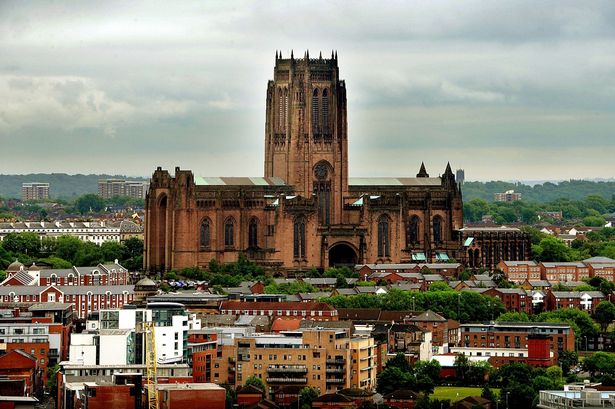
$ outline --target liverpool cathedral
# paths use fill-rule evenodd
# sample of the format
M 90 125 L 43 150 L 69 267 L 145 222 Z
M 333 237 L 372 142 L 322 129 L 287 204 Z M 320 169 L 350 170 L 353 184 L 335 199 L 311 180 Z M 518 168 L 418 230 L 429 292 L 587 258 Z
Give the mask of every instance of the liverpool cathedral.
M 337 52 L 329 58 L 311 58 L 307 52 L 303 58 L 284 58 L 276 53 L 273 78 L 267 85 L 266 104 L 264 177 L 202 177 L 176 167 L 174 175 L 159 167 L 153 174 L 146 200 L 145 267 L 147 271 L 162 271 L 197 266 L 205 268 L 212 259 L 222 262 L 236 261 L 241 254 L 271 270 L 301 270 L 368 263 L 439 263 L 456 261 L 473 268 L 492 268 L 501 259 L 524 260 L 529 257 L 530 246 L 527 235 L 515 228 L 464 228 L 462 194 L 449 164 L 440 176 L 430 175 L 422 164 L 415 177 L 388 177 L 354 178 L 348 176 L 348 142 L 346 85 L 339 75 Z

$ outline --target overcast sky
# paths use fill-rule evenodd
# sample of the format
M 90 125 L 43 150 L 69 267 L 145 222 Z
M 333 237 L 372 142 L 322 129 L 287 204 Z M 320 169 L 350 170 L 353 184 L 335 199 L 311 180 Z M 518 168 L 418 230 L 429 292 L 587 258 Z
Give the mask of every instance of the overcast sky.
M 454 168 L 465 168 L 467 180 L 522 180 L 615 177 L 615 1 L 416 1 L 382 2 L 316 1 L 268 2 L 196 1 L 192 2 L 60 1 L 1 1 L 0 8 L 0 173 L 63 172 L 150 175 L 156 166 L 188 168 L 203 176 L 261 176 L 263 172 L 265 95 L 267 80 L 272 78 L 275 50 L 302 56 L 305 49 L 328 56 L 334 48 L 338 53 L 341 77 L 347 84 L 351 176 L 408 176 L 417 173 L 421 160 L 433 176 L 443 172 L 448 160 Z

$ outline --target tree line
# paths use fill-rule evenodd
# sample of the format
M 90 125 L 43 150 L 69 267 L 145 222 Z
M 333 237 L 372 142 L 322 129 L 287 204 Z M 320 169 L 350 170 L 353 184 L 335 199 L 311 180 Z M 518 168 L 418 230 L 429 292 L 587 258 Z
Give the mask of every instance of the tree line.
M 521 193 L 524 201 L 543 203 L 551 202 L 563 198 L 568 198 L 572 200 L 582 200 L 589 195 L 599 195 L 608 200 L 612 200 L 615 190 L 615 181 L 598 182 L 583 180 L 570 180 L 557 183 L 546 182 L 541 184 L 530 185 L 521 183 L 515 183 L 499 181 L 481 182 L 465 182 L 462 187 L 464 198 L 471 200 L 478 198 L 491 202 L 494 198 L 494 193 L 501 193 L 510 190 Z
M 483 216 L 492 216 L 494 222 L 500 224 L 507 224 L 519 222 L 526 224 L 534 224 L 539 221 L 558 222 L 555 218 L 548 215 L 547 212 L 562 212 L 562 220 L 568 222 L 574 222 L 584 226 L 599 227 L 604 226 L 605 222 L 615 211 L 615 193 L 608 198 L 598 194 L 591 194 L 581 199 L 573 199 L 568 197 L 555 199 L 550 201 L 536 201 L 528 199 L 512 202 L 493 202 L 493 198 L 488 200 L 481 198 L 465 199 L 464 204 L 464 218 L 466 222 L 477 222 L 482 220 Z
M 91 242 L 86 242 L 72 236 L 62 236 L 55 238 L 40 238 L 37 233 L 9 233 L 0 244 L 0 270 L 5 270 L 9 264 L 17 260 L 25 264 L 38 263 L 45 263 L 56 269 L 67 268 L 74 266 L 92 266 L 100 263 L 111 262 L 117 259 L 122 265 L 130 271 L 141 271 L 143 262 L 143 241 L 137 238 L 131 238 L 121 243 L 109 241 L 99 246 Z

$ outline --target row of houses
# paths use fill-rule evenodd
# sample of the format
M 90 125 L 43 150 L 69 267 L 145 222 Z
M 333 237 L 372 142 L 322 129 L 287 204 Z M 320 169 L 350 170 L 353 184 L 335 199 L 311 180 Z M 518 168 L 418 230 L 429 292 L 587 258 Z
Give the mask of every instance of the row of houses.
M 525 261 L 500 261 L 496 267 L 503 272 L 508 280 L 514 283 L 522 283 L 527 280 L 546 280 L 550 282 L 579 282 L 594 277 L 600 277 L 610 282 L 615 282 L 615 260 L 607 257 L 594 257 L 576 262 L 547 262 Z
M 55 238 L 63 236 L 69 236 L 78 238 L 83 241 L 90 242 L 100 245 L 105 242 L 122 242 L 132 237 L 143 238 L 143 227 L 130 220 L 116 221 L 118 222 L 106 221 L 80 221 L 20 222 L 0 222 L 0 241 L 3 241 L 6 236 L 13 233 L 32 233 L 36 234 L 41 238 Z
M 62 286 L 85 286 L 128 285 L 131 280 L 130 274 L 116 259 L 112 264 L 99 264 L 95 266 L 87 267 L 78 267 L 74 266 L 69 269 L 41 269 L 35 263 L 28 267 L 21 263 L 17 260 L 9 265 L 6 270 L 6 278 L 0 284 L 0 286 Z

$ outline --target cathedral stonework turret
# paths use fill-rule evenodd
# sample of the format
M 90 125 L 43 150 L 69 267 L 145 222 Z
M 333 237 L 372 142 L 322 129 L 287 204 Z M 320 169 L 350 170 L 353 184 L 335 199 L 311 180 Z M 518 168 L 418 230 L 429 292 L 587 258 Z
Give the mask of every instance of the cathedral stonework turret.
M 286 59 L 281 51 L 276 50 L 273 77 L 268 83 L 266 95 L 264 177 L 201 177 L 177 167 L 174 175 L 160 168 L 154 171 L 146 199 L 144 268 L 148 271 L 157 272 L 196 266 L 207 269 L 210 261 L 233 262 L 242 255 L 272 270 L 303 270 L 343 265 L 351 267 L 364 263 L 439 263 L 456 261 L 473 268 L 493 268 L 501 259 L 521 260 L 529 257 L 529 237 L 517 229 L 475 230 L 464 228 L 462 194 L 448 163 L 442 176 L 431 177 L 422 162 L 416 177 L 395 177 L 348 178 L 348 139 L 346 83 L 340 79 L 337 51 L 331 51 L 331 58 L 324 58 L 320 51 L 314 59 L 306 49 L 302 58 L 295 58 L 293 50 Z

